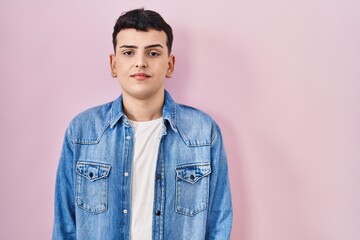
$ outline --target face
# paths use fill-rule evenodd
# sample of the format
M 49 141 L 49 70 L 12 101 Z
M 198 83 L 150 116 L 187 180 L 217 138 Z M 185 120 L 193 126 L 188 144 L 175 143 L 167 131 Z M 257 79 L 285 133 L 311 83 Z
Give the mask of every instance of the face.
M 167 38 L 166 34 L 162 31 L 150 30 L 146 32 L 140 31 L 133 29 L 126 29 L 120 31 L 117 36 L 116 54 L 111 54 L 110 59 L 111 71 L 112 77 L 117 77 L 122 88 L 122 93 L 124 98 L 132 98 L 140 100 L 145 100 L 163 96 L 164 92 L 164 83 L 166 77 L 170 78 L 173 72 L 175 59 L 173 55 L 169 56 L 166 44 Z

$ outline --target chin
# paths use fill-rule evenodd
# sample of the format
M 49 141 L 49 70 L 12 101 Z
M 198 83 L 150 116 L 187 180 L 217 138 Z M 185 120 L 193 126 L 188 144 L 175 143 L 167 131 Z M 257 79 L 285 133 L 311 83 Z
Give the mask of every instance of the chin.
M 160 94 L 160 91 L 152 91 L 144 89 L 140 90 L 139 89 L 135 91 L 126 91 L 126 95 L 131 96 L 129 97 L 134 98 L 140 100 L 144 100 L 152 98 Z

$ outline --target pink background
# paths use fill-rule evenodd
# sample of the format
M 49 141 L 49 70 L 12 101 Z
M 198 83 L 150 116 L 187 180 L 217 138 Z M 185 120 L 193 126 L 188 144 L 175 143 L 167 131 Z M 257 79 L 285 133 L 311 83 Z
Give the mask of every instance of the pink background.
M 113 100 L 120 94 L 119 84 L 110 75 L 108 54 L 112 51 L 111 38 L 113 24 L 121 12 L 142 6 L 158 11 L 173 27 L 175 35 L 174 53 L 177 57 L 175 76 L 169 80 L 167 87 L 177 101 L 197 107 L 211 114 L 221 126 L 228 152 L 234 208 L 233 240 L 360 240 L 360 234 L 360 59 L 360 0 L 327 1 L 319 0 L 190 1 L 94 1 L 38 1 L 0 0 L 0 106 L 1 110 L 0 139 L 1 164 L 0 169 L 0 240 L 30 239 L 35 240 L 50 239 L 53 217 L 53 198 L 55 174 L 65 129 L 74 115 L 89 107 Z

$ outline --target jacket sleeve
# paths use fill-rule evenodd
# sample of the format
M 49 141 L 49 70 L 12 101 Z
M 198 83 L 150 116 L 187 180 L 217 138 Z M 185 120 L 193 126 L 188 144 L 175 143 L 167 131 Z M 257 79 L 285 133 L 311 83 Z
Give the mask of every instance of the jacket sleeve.
M 208 220 L 206 234 L 206 240 L 229 240 L 232 226 L 232 208 L 230 186 L 228 172 L 227 158 L 226 155 L 220 130 L 218 126 L 214 122 L 213 132 L 213 136 L 211 152 L 212 170 L 210 181 L 210 189 L 208 215 Z
M 54 220 L 52 239 L 55 240 L 67 240 L 76 239 L 75 209 L 75 190 L 73 178 L 74 178 L 74 157 L 73 144 L 70 140 L 69 133 L 69 127 L 66 132 L 61 154 L 57 171 L 55 190 Z

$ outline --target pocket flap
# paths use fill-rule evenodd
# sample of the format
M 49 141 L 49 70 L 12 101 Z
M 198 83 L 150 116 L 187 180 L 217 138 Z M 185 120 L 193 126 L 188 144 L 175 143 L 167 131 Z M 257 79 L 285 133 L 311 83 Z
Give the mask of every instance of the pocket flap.
M 196 183 L 198 180 L 210 174 L 211 172 L 211 168 L 209 163 L 204 164 L 202 163 L 200 164 L 196 164 L 181 166 L 176 167 L 175 170 L 178 178 L 179 178 L 192 184 Z
M 109 175 L 111 167 L 110 165 L 104 164 L 103 163 L 87 162 L 79 161 L 76 166 L 76 172 L 80 175 L 86 178 L 91 181 L 95 181 L 102 178 L 106 178 Z

